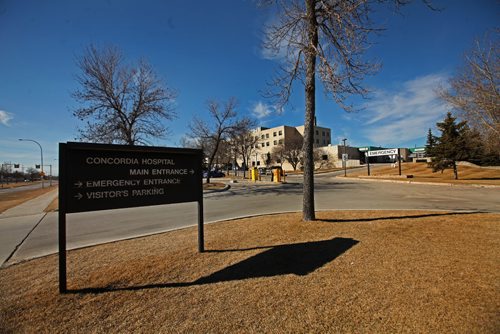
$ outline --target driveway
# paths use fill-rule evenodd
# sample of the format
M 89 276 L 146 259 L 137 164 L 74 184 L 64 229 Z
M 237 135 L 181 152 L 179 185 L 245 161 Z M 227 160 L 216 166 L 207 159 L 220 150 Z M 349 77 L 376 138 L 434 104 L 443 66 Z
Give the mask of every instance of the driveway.
M 484 188 L 465 186 L 427 185 L 368 182 L 341 178 L 331 174 L 318 174 L 315 179 L 315 200 L 316 210 L 409 210 L 459 210 L 489 212 L 500 212 L 500 188 Z M 197 203 L 177 204 L 80 213 L 67 215 L 67 247 L 70 249 L 141 236 L 197 225 Z M 281 212 L 298 211 L 302 210 L 302 178 L 295 176 L 289 176 L 286 184 L 254 183 L 248 182 L 231 184 L 229 191 L 206 194 L 204 198 L 204 218 L 206 223 L 250 215 L 257 215 Z M 31 228 L 10 258 L 9 263 L 14 263 L 27 259 L 57 252 L 57 212 L 41 216 L 32 216 Z M 13 234 L 17 226 L 15 221 L 0 217 L 1 233 Z

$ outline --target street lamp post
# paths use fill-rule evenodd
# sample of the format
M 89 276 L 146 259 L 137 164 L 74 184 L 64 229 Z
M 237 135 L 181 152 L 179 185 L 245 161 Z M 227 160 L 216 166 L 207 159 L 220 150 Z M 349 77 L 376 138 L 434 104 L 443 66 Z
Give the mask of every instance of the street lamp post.
M 345 138 L 341 140 L 343 141 L 343 143 L 344 153 L 342 157 L 342 159 L 344 167 L 344 177 L 346 177 L 346 169 L 347 165 L 346 152 L 346 141 L 347 139 Z
M 41 172 L 42 190 L 44 187 L 44 179 L 43 160 L 43 150 L 41 145 L 37 141 L 30 139 L 19 139 L 19 141 L 28 141 L 36 143 L 39 146 L 41 155 L 41 162 L 40 166 L 41 168 Z

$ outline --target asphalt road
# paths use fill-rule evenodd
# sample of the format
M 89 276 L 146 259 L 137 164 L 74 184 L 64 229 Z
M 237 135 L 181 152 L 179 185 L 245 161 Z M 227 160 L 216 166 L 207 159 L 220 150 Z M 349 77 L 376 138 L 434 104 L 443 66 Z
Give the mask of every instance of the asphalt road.
M 488 188 L 465 186 L 430 185 L 372 182 L 347 179 L 340 177 L 335 178 L 333 174 L 318 174 L 315 179 L 315 196 L 316 210 L 367 210 L 378 209 L 397 210 L 408 209 L 431 210 L 460 210 L 490 212 L 500 212 L 500 188 Z M 197 223 L 197 203 L 177 204 L 71 214 L 67 215 L 67 244 L 70 249 L 161 232 L 196 225 Z M 302 207 L 302 178 L 289 176 L 285 185 L 241 183 L 231 184 L 231 188 L 224 192 L 205 194 L 204 199 L 204 218 L 206 223 L 243 216 L 295 211 L 300 211 Z M 29 234 L 11 257 L 8 263 L 14 263 L 27 259 L 57 252 L 57 213 L 51 213 L 44 216 Z M 32 219 L 41 219 L 38 215 Z

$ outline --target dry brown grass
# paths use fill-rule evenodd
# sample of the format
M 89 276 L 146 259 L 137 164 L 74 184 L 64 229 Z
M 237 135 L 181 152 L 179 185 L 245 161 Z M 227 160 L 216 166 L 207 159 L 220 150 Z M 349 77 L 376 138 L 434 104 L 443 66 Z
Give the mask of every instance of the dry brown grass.
M 58 209 L 58 196 L 56 196 L 48 206 L 44 210 L 44 212 L 50 212 L 57 211 Z
M 459 184 L 500 185 L 500 169 L 491 169 L 463 166 L 458 166 L 458 172 L 459 180 L 454 180 L 453 171 L 450 169 L 445 170 L 443 173 L 439 172 L 433 173 L 431 168 L 427 167 L 427 163 L 402 163 L 402 175 L 413 175 L 413 178 L 407 180 L 418 182 L 448 183 Z M 371 175 L 384 180 L 384 176 L 389 176 L 385 179 L 394 179 L 390 177 L 399 175 L 399 169 L 386 165 L 382 166 L 376 166 L 371 169 Z M 366 169 L 363 170 L 352 171 L 348 172 L 348 176 L 367 177 L 367 172 Z
M 16 188 L 29 185 L 37 184 L 41 184 L 41 181 L 35 181 L 33 182 L 20 182 L 4 183 L 0 183 L 0 189 L 5 188 L 3 189 Z
M 53 190 L 58 186 L 56 185 L 49 187 L 48 185 L 43 188 L 32 190 L 26 190 L 13 192 L 1 193 L 0 196 L 0 213 L 8 209 L 16 206 L 26 201 L 33 199 L 37 197 Z
M 206 225 L 206 253 L 198 254 L 194 228 L 72 251 L 68 255 L 69 287 L 74 293 L 58 295 L 57 256 L 50 256 L 9 267 L 0 271 L 0 326 L 3 332 L 60 333 L 76 332 L 249 333 L 325 333 L 340 332 L 373 333 L 401 332 L 416 333 L 497 333 L 500 326 L 500 214 L 461 214 L 408 211 L 318 212 L 319 222 L 302 223 L 299 214 L 264 216 Z

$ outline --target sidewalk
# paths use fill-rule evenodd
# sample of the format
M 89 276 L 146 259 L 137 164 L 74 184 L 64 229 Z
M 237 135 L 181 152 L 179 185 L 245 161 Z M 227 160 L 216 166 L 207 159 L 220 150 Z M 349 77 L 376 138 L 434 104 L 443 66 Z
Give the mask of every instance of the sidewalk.
M 57 188 L 49 192 L 33 199 L 25 202 L 15 207 L 9 209 L 0 214 L 0 219 L 23 216 L 31 215 L 36 214 L 43 213 L 45 209 L 58 195 L 58 190 Z
M 57 189 L 54 190 L 17 206 L 7 210 L 0 215 L 0 266 L 4 264 L 6 261 L 18 248 L 33 230 L 45 216 L 44 210 L 52 201 L 56 197 L 58 193 Z

